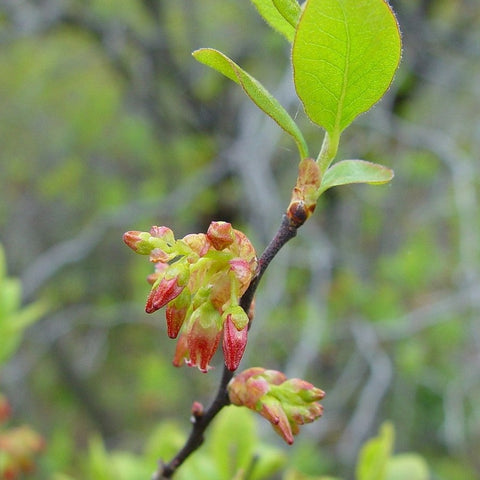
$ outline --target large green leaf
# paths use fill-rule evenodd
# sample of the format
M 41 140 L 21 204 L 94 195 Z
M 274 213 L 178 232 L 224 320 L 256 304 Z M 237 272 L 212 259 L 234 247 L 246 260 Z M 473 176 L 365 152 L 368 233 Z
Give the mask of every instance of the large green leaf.
M 307 0 L 305 8 L 299 21 L 293 46 L 292 57 L 296 90 L 311 120 L 323 127 L 334 138 L 338 138 L 339 134 L 360 114 L 372 107 L 384 94 L 391 82 L 401 57 L 401 41 L 399 29 L 394 14 L 385 0 Z
M 302 159 L 308 157 L 308 149 L 303 136 L 297 125 L 285 109 L 281 105 L 276 98 L 271 95 L 259 82 L 224 54 L 214 49 L 204 48 L 193 52 L 194 58 L 200 62 L 218 71 L 240 85 L 246 93 L 256 105 L 274 120 L 276 121 L 279 126 L 292 136 L 296 143 Z
M 357 183 L 381 184 L 389 182 L 394 177 L 394 172 L 385 166 L 361 160 L 343 160 L 332 165 L 324 174 L 319 191 L 320 194 L 329 188 L 336 186 Z
M 257 9 L 259 13 L 272 28 L 282 34 L 289 42 L 293 42 L 295 31 L 294 25 L 288 20 L 275 4 L 275 0 L 251 0 Z M 282 0 L 282 3 L 292 3 L 293 0 Z

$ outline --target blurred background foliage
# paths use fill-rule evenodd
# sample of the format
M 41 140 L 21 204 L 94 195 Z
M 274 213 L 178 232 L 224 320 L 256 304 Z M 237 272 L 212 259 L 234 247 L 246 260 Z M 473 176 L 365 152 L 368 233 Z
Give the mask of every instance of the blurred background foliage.
M 84 478 L 95 479 L 120 478 L 96 465 L 112 449 L 141 454 L 164 420 L 181 425 L 165 436 L 173 440 L 186 429 L 192 400 L 208 403 L 217 384 L 220 367 L 206 376 L 190 369 L 170 366 L 175 343 L 166 339 L 163 314 L 143 314 L 149 266 L 121 243 L 124 230 L 146 230 L 153 224 L 170 226 L 178 236 L 204 230 L 211 220 L 226 220 L 247 232 L 260 252 L 276 230 L 296 176 L 296 148 L 272 121 L 255 110 L 236 85 L 196 63 L 189 54 L 203 45 L 218 48 L 240 63 L 281 99 L 302 126 L 313 151 L 321 147 L 322 133 L 307 121 L 292 88 L 288 47 L 281 37 L 270 31 L 247 0 L 1 0 L 0 5 L 0 242 L 4 246 L 10 275 L 21 278 L 24 304 L 39 302 L 50 307 L 40 320 L 28 329 L 17 354 L 1 369 L 0 390 L 9 398 L 13 411 L 12 423 L 27 423 L 46 438 L 46 450 L 37 468 L 37 478 Z M 427 459 L 433 479 L 472 479 L 480 477 L 480 260 L 479 256 L 480 106 L 480 5 L 477 0 L 391 0 L 403 29 L 404 61 L 387 98 L 344 132 L 339 158 L 362 158 L 391 166 L 397 174 L 392 184 L 384 187 L 350 186 L 327 192 L 312 219 L 272 264 L 257 295 L 256 316 L 243 366 L 261 365 L 307 379 L 327 392 L 324 418 L 304 429 L 293 447 L 285 448 L 266 425 L 259 423 L 261 442 L 288 454 L 287 464 L 303 473 L 289 479 L 324 474 L 352 478 L 359 449 L 386 418 L 395 424 L 398 451 L 417 451 Z M 154 470 L 156 457 L 150 444 L 149 461 L 127 479 Z

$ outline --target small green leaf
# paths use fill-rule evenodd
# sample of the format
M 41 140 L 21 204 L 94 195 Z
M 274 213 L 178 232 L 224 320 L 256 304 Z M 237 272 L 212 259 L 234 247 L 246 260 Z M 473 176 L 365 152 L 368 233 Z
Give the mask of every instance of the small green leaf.
M 301 14 L 301 9 L 299 3 L 295 0 L 273 0 L 273 4 L 284 18 L 292 27 L 296 28 L 299 19 Z
M 394 14 L 385 0 L 307 0 L 305 8 L 300 18 L 293 46 L 292 57 L 296 90 L 304 105 L 307 115 L 335 138 L 360 114 L 371 108 L 384 94 L 391 82 L 401 57 L 401 40 L 398 26 Z
M 215 49 L 207 48 L 195 50 L 192 54 L 196 60 L 218 71 L 240 85 L 253 102 L 268 115 L 283 129 L 292 136 L 296 143 L 302 159 L 308 157 L 308 148 L 301 132 L 296 124 L 289 114 L 280 104 L 277 99 L 270 94 L 258 81 L 246 72 L 228 57 Z
M 365 443 L 359 454 L 359 459 L 356 468 L 356 476 L 357 480 L 386 480 L 386 474 L 387 464 L 391 456 L 394 440 L 394 429 L 392 423 L 385 422 L 380 429 L 379 435 Z
M 293 42 L 295 31 L 295 25 L 293 25 L 285 18 L 283 13 L 276 5 L 274 0 L 251 0 L 259 13 L 272 28 L 283 35 L 290 43 Z M 280 3 L 293 3 L 293 0 L 288 1 L 284 0 Z
M 334 164 L 328 169 L 323 177 L 319 192 L 320 194 L 329 188 L 336 186 L 356 183 L 383 184 L 388 182 L 394 177 L 394 172 L 390 169 L 384 166 L 362 160 L 344 160 Z

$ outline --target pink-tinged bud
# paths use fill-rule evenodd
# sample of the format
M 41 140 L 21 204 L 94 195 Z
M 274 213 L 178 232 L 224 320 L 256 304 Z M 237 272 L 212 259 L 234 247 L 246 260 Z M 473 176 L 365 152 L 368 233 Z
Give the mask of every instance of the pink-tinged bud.
M 185 320 L 191 301 L 191 293 L 187 287 L 174 300 L 168 303 L 166 310 L 167 333 L 170 338 L 176 338 Z
M 235 371 L 238 367 L 242 358 L 246 347 L 248 334 L 248 317 L 247 322 L 241 330 L 238 330 L 232 318 L 232 315 L 228 315 L 224 323 L 223 350 L 226 367 L 231 371 Z M 247 315 L 243 312 L 245 316 Z
M 312 402 L 320 400 L 324 398 L 325 392 L 306 381 L 301 379 L 296 378 L 292 378 L 284 382 L 282 386 L 285 392 L 291 392 L 291 394 L 300 396 L 301 399 L 305 402 Z
M 262 376 L 266 369 L 259 367 L 252 367 L 242 372 L 233 378 L 228 387 L 229 398 L 232 404 L 239 406 L 245 406 L 251 409 L 255 410 L 258 402 L 269 390 L 269 384 Z
M 145 255 L 149 255 L 151 251 L 154 247 L 150 244 L 149 245 L 148 239 L 150 235 L 146 232 L 136 231 L 129 231 L 123 234 L 123 239 L 124 243 L 137 253 Z
M 173 232 L 170 228 L 163 226 L 152 226 L 150 230 L 150 235 L 153 237 L 157 238 L 161 238 L 166 242 L 172 244 L 176 241 L 175 240 Z
M 206 235 L 202 233 L 197 234 L 191 234 L 187 235 L 181 240 L 196 254 L 200 257 L 203 257 L 210 249 L 211 245 Z
M 259 413 L 270 422 L 273 428 L 290 446 L 294 441 L 293 435 L 298 432 L 298 426 L 296 431 L 292 431 L 292 427 L 286 414 L 280 402 L 274 398 L 267 398 L 262 401 L 262 406 Z
M 235 276 L 239 282 L 239 296 L 243 295 L 249 286 L 255 272 L 254 270 L 252 271 L 250 264 L 246 260 L 237 257 L 229 261 L 230 267 Z
M 210 302 L 206 302 L 191 314 L 187 330 L 188 349 L 190 358 L 186 360 L 188 366 L 196 366 L 201 371 L 205 373 L 211 368 L 209 363 L 216 351 L 221 337 L 221 316 Z
M 145 309 L 146 313 L 152 313 L 158 310 L 177 297 L 183 290 L 186 286 L 177 284 L 177 277 L 170 278 L 168 279 L 164 277 L 157 286 L 152 289 L 147 299 Z
M 194 418 L 198 418 L 202 417 L 204 412 L 204 408 L 202 404 L 200 402 L 196 401 L 194 401 L 192 405 L 191 411 L 192 415 Z
M 255 272 L 257 265 L 257 259 L 255 250 L 252 244 L 246 235 L 242 232 L 238 230 L 234 230 L 235 240 L 229 249 L 235 257 L 239 257 L 243 259 L 249 263 L 251 271 Z
M 230 246 L 233 242 L 235 237 L 234 234 L 233 229 L 230 223 L 221 221 L 215 221 L 210 223 L 207 233 L 207 237 L 213 246 L 216 250 L 220 251 Z
M 258 412 L 271 423 L 275 431 L 289 444 L 293 443 L 293 436 L 299 432 L 299 425 L 312 422 L 323 414 L 323 407 L 315 401 L 324 397 L 324 392 L 305 381 L 298 379 L 287 380 L 283 373 L 272 370 L 256 368 L 247 370 L 231 380 L 228 386 L 229 399 L 233 404 L 247 407 Z

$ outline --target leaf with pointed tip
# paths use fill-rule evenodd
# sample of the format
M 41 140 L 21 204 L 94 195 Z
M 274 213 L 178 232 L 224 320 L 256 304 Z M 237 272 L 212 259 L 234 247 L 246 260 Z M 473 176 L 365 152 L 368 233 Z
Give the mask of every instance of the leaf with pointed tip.
M 292 27 L 296 28 L 299 19 L 301 14 L 301 8 L 297 0 L 273 0 L 274 5 L 283 17 Z
M 324 128 L 333 138 L 337 138 L 344 129 L 360 114 L 371 108 L 384 94 L 391 83 L 401 57 L 401 39 L 398 25 L 393 12 L 385 0 L 307 0 L 298 24 L 292 52 L 295 86 L 307 114 L 311 120 Z
M 390 169 L 384 166 L 362 160 L 343 160 L 332 165 L 325 173 L 319 190 L 319 194 L 332 187 L 336 186 L 356 183 L 383 184 L 388 182 L 394 177 L 394 172 Z
M 251 0 L 259 13 L 272 28 L 283 35 L 292 44 L 295 34 L 295 28 L 284 16 L 275 5 L 274 0 Z
M 193 52 L 194 58 L 200 62 L 216 70 L 240 85 L 245 92 L 256 105 L 268 115 L 283 129 L 292 136 L 297 145 L 301 159 L 308 157 L 308 149 L 304 138 L 297 125 L 285 109 L 281 105 L 276 98 L 271 95 L 258 81 L 240 67 L 228 57 L 222 53 L 214 49 L 208 48 L 203 48 Z

